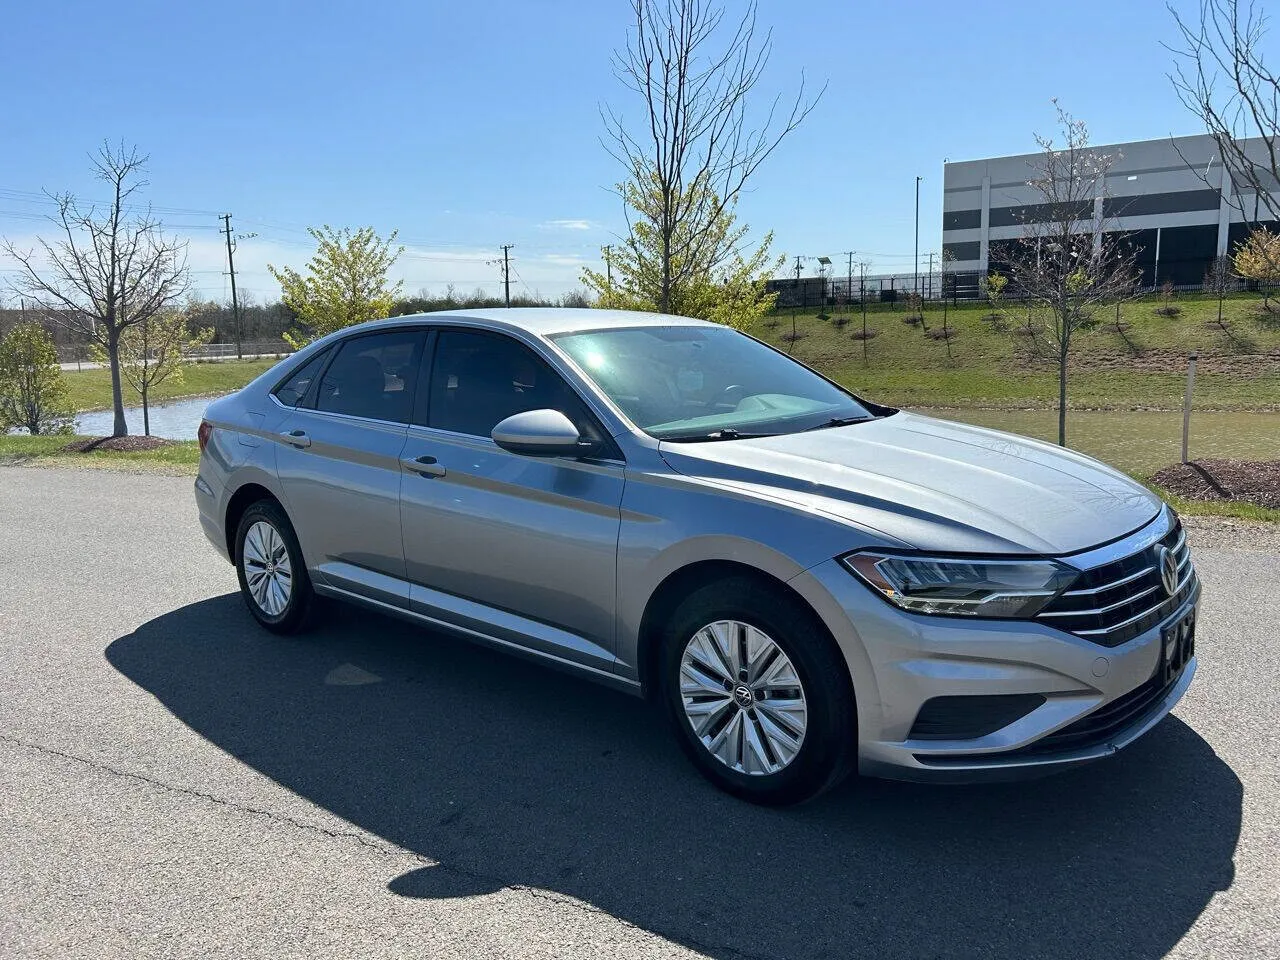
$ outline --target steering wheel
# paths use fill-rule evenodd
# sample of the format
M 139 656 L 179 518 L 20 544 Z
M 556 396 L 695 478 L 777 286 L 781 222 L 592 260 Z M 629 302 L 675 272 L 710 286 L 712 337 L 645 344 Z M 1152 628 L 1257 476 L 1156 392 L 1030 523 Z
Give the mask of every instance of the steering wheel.
M 738 384 L 732 384 L 724 388 L 720 393 L 715 402 L 715 406 L 736 406 L 744 398 L 746 390 L 745 386 Z

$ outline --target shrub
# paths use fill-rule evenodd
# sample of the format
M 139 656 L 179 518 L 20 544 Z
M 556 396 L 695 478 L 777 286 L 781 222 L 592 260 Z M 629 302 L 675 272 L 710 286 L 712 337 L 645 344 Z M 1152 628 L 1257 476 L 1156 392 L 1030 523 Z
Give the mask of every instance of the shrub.
M 9 427 L 23 427 L 32 435 L 70 432 L 72 420 L 56 350 L 48 333 L 40 323 L 26 322 L 15 325 L 0 342 L 0 432 Z

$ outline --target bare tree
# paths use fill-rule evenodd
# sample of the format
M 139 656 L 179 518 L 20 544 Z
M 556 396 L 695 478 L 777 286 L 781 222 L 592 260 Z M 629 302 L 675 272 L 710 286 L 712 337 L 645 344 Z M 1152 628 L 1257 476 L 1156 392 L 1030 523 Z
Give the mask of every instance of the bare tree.
M 632 0 L 634 24 L 625 49 L 614 52 L 615 75 L 642 100 L 643 112 L 639 123 L 628 123 L 622 114 L 607 106 L 601 109 L 607 129 L 606 149 L 626 167 L 629 181 L 647 188 L 652 182 L 658 201 L 652 226 L 657 235 L 662 270 L 658 306 L 664 313 L 670 309 L 671 291 L 693 271 L 713 270 L 736 252 L 715 229 L 725 209 L 732 206 L 747 182 L 780 142 L 806 118 L 822 95 L 807 100 L 802 76 L 799 90 L 788 108 L 776 96 L 755 125 L 748 110 L 771 53 L 771 34 L 757 35 L 757 2 L 750 0 L 737 21 L 726 21 L 724 9 L 704 0 Z
M 1137 284 L 1136 253 L 1120 232 L 1108 229 L 1103 213 L 1107 173 L 1119 157 L 1090 148 L 1087 125 L 1066 112 L 1055 103 L 1064 143 L 1059 149 L 1050 138 L 1035 136 L 1042 153 L 1032 164 L 1034 175 L 1026 182 L 1042 201 L 1026 213 L 1021 239 L 1000 245 L 999 256 L 1015 293 L 1047 312 L 1050 320 L 1042 331 L 1059 365 L 1059 444 L 1066 446 L 1066 411 L 1069 359 L 1074 333 L 1095 324 L 1094 312 L 1101 304 L 1131 297 Z
M 1280 219 L 1280 199 L 1272 193 L 1280 179 L 1280 143 L 1280 77 L 1265 65 L 1262 46 L 1268 20 L 1254 0 L 1200 0 L 1198 22 L 1185 19 L 1170 5 L 1182 41 L 1178 47 L 1169 47 L 1177 58 L 1171 80 L 1182 104 L 1199 118 L 1217 146 L 1219 159 L 1235 187 L 1231 201 L 1249 223 L 1256 224 L 1264 211 L 1269 219 Z M 1207 167 L 1189 163 L 1209 186 L 1215 187 Z
M 148 182 L 140 178 L 148 159 L 135 149 L 105 144 L 92 159 L 95 176 L 106 184 L 112 195 L 101 214 L 96 205 L 82 201 L 69 194 L 50 194 L 59 211 L 50 218 L 60 238 L 52 243 L 39 238 L 37 249 L 22 250 L 6 239 L 1 248 L 19 264 L 19 275 L 13 284 L 16 292 L 35 301 L 47 319 L 99 345 L 107 356 L 111 377 L 114 414 L 113 436 L 126 436 L 120 362 L 120 341 L 124 332 L 176 304 L 187 290 L 186 243 L 167 238 L 148 208 L 137 208 L 130 200 Z

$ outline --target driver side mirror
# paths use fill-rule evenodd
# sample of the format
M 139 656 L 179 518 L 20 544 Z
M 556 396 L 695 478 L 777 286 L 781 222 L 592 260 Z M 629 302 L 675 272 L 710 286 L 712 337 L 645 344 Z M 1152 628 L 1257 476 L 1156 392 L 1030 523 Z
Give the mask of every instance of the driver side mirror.
M 596 445 L 584 441 L 575 425 L 562 412 L 551 409 L 538 409 L 514 414 L 498 423 L 491 432 L 491 437 L 496 444 L 503 449 L 516 454 L 528 456 L 569 456 L 574 457 L 590 455 Z

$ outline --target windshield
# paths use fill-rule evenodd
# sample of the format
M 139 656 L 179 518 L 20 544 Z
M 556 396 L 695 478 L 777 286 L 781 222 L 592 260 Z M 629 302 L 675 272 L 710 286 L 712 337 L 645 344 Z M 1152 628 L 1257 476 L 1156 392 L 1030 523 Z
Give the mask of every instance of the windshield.
M 794 360 L 730 328 L 694 326 L 620 328 L 558 335 L 552 338 L 635 424 L 655 438 L 673 440 L 720 439 L 787 433 L 871 417 L 870 411 L 850 395 Z

